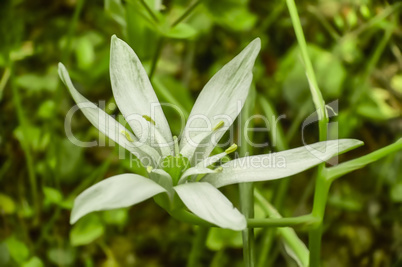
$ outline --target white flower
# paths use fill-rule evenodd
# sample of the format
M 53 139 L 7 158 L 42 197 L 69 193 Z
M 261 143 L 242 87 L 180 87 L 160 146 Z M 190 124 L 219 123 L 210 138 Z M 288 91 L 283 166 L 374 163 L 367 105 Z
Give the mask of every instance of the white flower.
M 71 224 L 90 212 L 131 206 L 152 197 L 172 215 L 177 211 L 185 211 L 185 206 L 199 218 L 223 228 L 241 230 L 247 227 L 246 219 L 217 188 L 234 183 L 264 181 L 282 178 L 298 173 L 325 161 L 338 154 L 359 146 L 362 142 L 355 140 L 338 140 L 318 143 L 277 153 L 240 158 L 230 161 L 215 169 L 207 168 L 237 148 L 234 144 L 223 153 L 208 157 L 221 137 L 238 115 L 240 110 L 237 103 L 245 103 L 252 80 L 252 71 L 255 59 L 260 49 L 260 42 L 258 38 L 253 41 L 237 56 L 214 75 L 201 92 L 191 112 L 179 144 L 177 138 L 172 136 L 168 123 L 145 71 L 136 54 L 125 42 L 113 36 L 111 42 L 110 72 L 113 94 L 119 108 L 131 128 L 133 133 L 84 97 L 75 89 L 64 66 L 59 63 L 59 75 L 88 120 L 103 133 L 141 159 L 151 159 L 147 167 L 149 178 L 134 174 L 123 174 L 108 178 L 92 186 L 80 194 L 75 200 L 71 216 Z M 213 129 L 193 134 L 195 128 L 205 129 L 208 123 Z M 281 165 L 271 163 L 275 159 L 283 160 Z M 200 181 L 196 181 L 196 177 L 201 174 L 205 175 Z M 200 117 L 204 119 L 193 119 Z

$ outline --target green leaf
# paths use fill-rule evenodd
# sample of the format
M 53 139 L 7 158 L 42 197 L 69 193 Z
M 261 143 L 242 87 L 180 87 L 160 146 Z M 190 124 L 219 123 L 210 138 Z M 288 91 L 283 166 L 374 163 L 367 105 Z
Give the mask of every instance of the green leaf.
M 391 190 L 391 199 L 395 202 L 402 202 L 402 183 L 400 183 L 395 185 L 394 185 Z
M 117 225 L 121 226 L 125 225 L 129 218 L 128 215 L 128 209 L 117 209 L 113 210 L 109 210 L 105 211 L 102 213 L 102 217 L 103 221 L 107 224 L 113 225 Z
M 62 247 L 58 247 L 56 248 L 52 248 L 47 251 L 47 255 L 49 259 L 52 263 L 57 266 L 71 266 L 75 259 L 75 251 L 70 247 L 65 247 L 67 248 Z
M 98 216 L 94 214 L 89 215 L 91 216 L 87 216 L 81 220 L 75 225 L 73 227 L 70 233 L 70 241 L 73 246 L 77 246 L 86 245 L 92 242 L 104 234 L 104 227 Z
M 59 84 L 59 79 L 58 81 L 57 74 L 53 70 L 49 70 L 49 71 L 46 75 L 32 74 L 27 74 L 21 75 L 16 78 L 17 85 L 31 92 L 36 92 L 45 91 L 54 92 Z
M 333 55 L 333 54 L 319 47 L 310 44 L 307 48 L 308 54 L 311 59 L 316 75 L 317 83 L 321 90 L 324 97 L 331 98 L 336 98 L 341 96 L 343 88 L 343 83 L 346 76 L 346 72 L 341 60 Z M 283 91 L 286 98 L 295 108 L 299 108 L 300 104 L 310 100 L 309 84 L 306 76 L 306 72 L 300 59 L 300 50 L 295 46 L 284 58 L 280 64 L 276 76 L 279 81 L 283 81 Z
M 398 74 L 400 75 L 396 75 L 392 77 L 391 82 L 391 87 L 401 95 L 402 95 L 402 74 Z
M 388 91 L 380 88 L 370 88 L 368 95 L 368 99 L 364 99 L 364 101 L 361 101 L 357 108 L 357 112 L 361 115 L 369 118 L 373 120 L 388 120 L 392 118 L 395 118 L 401 115 L 400 109 L 389 104 L 390 100 L 392 96 Z
M 8 248 L 8 250 L 11 256 L 16 262 L 21 264 L 23 262 L 27 260 L 29 255 L 29 251 L 28 247 L 14 236 L 12 236 L 5 240 Z
M 178 108 L 178 110 L 172 107 L 163 107 L 166 115 L 170 118 L 173 116 L 180 118 L 183 116 L 187 118 L 189 114 L 194 103 L 193 99 L 188 89 L 183 86 L 182 82 L 176 79 L 169 75 L 170 76 L 155 76 L 153 80 L 154 89 L 158 96 L 160 96 L 161 100 L 166 102 L 172 104 Z M 178 123 L 178 133 L 182 128 L 181 121 L 177 119 Z M 171 127 L 176 120 L 174 120 L 169 122 Z M 180 113 L 184 112 L 184 114 Z
M 37 112 L 38 117 L 45 119 L 49 119 L 54 117 L 56 115 L 56 111 L 55 113 L 57 107 L 55 102 L 52 100 L 46 100 L 42 102 Z
M 8 247 L 6 243 L 5 242 L 1 242 L 3 243 L 0 243 L 0 266 L 9 266 L 7 265 L 10 260 L 10 255 Z
M 50 141 L 49 137 L 51 137 L 49 135 L 44 133 L 41 128 L 34 126 L 30 125 L 26 125 L 24 128 L 21 124 L 14 130 L 14 134 L 17 139 L 22 143 L 26 142 L 34 151 L 42 151 L 46 148 Z M 27 138 L 27 140 L 24 139 Z
M 87 36 L 80 37 L 77 41 L 75 49 L 75 53 L 78 65 L 80 69 L 87 69 L 92 66 L 95 60 L 95 49 L 94 44 L 91 39 Z
M 197 33 L 197 31 L 190 25 L 185 23 L 181 23 L 170 29 L 166 32 L 163 32 L 163 34 L 167 37 L 177 39 L 188 39 L 194 37 Z
M 60 178 L 65 178 L 67 179 L 70 175 L 76 171 L 82 159 L 83 148 L 75 145 L 68 139 L 62 139 L 58 144 L 58 151 L 57 153 L 58 161 L 63 164 L 57 164 L 57 172 Z
M 105 0 L 104 8 L 105 8 L 106 13 L 112 17 L 122 28 L 125 28 L 126 26 L 126 14 L 125 9 L 120 0 Z
M 210 228 L 207 239 L 206 244 L 206 245 L 210 250 L 219 251 L 226 248 L 241 248 L 242 246 L 242 233 L 239 231 L 235 231 L 227 229 L 217 228 Z
M 295 260 L 299 266 L 305 266 L 305 267 L 309 266 L 309 250 L 303 242 L 297 235 L 294 229 L 290 227 L 280 227 L 276 229 L 283 240 L 287 254 Z M 265 213 L 269 218 L 282 218 L 281 214 L 270 204 L 256 188 L 254 194 L 256 202 L 258 203 Z
M 246 31 L 252 28 L 256 22 L 257 18 L 254 14 L 249 11 L 248 6 L 248 1 L 242 0 L 222 0 L 216 1 L 212 0 L 203 1 L 209 12 L 213 17 L 216 23 L 226 28 L 237 31 Z
M 31 258 L 27 261 L 25 262 L 20 266 L 25 267 L 43 267 L 44 265 L 40 258 L 39 258 L 35 256 Z
M 56 204 L 61 204 L 63 197 L 62 193 L 56 189 L 49 187 L 44 186 L 43 188 L 43 192 L 45 196 L 45 200 L 47 203 Z
M 327 173 L 326 176 L 328 180 L 334 180 L 348 173 L 361 168 L 386 156 L 397 151 L 402 149 L 402 138 L 392 144 L 387 146 L 362 157 L 342 163 L 338 165 L 327 169 Z
M 16 206 L 12 198 L 7 195 L 0 193 L 0 214 L 12 214 L 15 212 L 16 208 Z

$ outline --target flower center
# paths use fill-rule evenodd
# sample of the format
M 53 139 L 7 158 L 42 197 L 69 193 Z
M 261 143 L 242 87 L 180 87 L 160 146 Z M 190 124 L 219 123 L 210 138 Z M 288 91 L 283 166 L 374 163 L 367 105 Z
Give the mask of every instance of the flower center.
M 178 139 L 175 135 L 173 138 L 174 142 L 174 156 L 170 155 L 164 158 L 163 163 L 162 161 L 161 166 L 172 178 L 173 184 L 176 185 L 184 172 L 191 167 L 190 162 L 188 158 L 183 156 L 180 152 L 178 141 Z
M 163 163 L 162 161 L 161 166 L 172 178 L 173 184 L 176 186 L 182 174 L 189 168 L 190 168 L 190 163 L 189 159 L 180 154 L 174 156 L 170 155 L 164 158 Z

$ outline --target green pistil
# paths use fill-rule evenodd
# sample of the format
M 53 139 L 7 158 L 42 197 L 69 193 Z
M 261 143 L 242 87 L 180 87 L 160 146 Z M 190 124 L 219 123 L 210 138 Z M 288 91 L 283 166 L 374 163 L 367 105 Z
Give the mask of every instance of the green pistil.
M 172 177 L 173 185 L 177 185 L 178 182 L 183 173 L 189 168 L 190 168 L 190 161 L 185 157 L 180 154 L 177 156 L 172 156 L 170 155 L 164 158 L 163 162 L 161 163 L 162 165 L 163 170 L 164 170 Z

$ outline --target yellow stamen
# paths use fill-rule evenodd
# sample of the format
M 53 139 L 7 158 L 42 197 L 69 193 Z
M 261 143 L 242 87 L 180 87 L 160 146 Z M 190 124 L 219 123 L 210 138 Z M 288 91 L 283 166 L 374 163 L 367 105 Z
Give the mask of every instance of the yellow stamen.
M 156 125 L 155 121 L 150 117 L 146 115 L 141 116 L 146 120 L 154 125 Z
M 124 130 L 122 130 L 121 132 L 124 136 L 125 134 L 126 139 L 130 142 L 134 142 L 134 141 L 128 132 Z
M 153 167 L 151 166 L 147 166 L 147 168 L 146 168 L 148 173 L 151 173 L 153 169 Z
M 219 121 L 221 122 L 218 122 L 217 126 L 216 124 L 215 127 L 211 130 L 215 131 L 223 127 L 224 126 L 224 122 L 223 121 Z
M 236 144 L 232 144 L 232 145 L 224 151 L 226 152 L 224 153 L 229 154 L 237 150 L 238 146 Z

